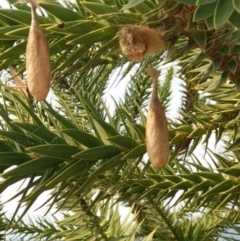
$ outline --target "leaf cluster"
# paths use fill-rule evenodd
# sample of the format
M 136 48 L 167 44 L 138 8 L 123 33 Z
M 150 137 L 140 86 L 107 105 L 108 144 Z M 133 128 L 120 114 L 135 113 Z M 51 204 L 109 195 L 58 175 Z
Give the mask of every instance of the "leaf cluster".
M 224 233 L 230 233 L 229 226 L 239 232 L 239 160 L 239 94 L 233 87 L 238 87 L 239 63 L 239 26 L 233 20 L 233 14 L 240 14 L 237 1 L 214 0 L 138 1 L 111 1 L 107 0 L 89 1 L 81 1 L 74 3 L 66 0 L 62 5 L 57 1 L 41 2 L 38 18 L 50 44 L 53 78 L 52 89 L 55 96 L 50 102 L 30 103 L 22 92 L 8 86 L 8 82 L 1 82 L 0 123 L 0 165 L 1 177 L 0 188 L 1 192 L 18 181 L 25 181 L 25 185 L 9 200 L 21 197 L 12 219 L 7 222 L 14 231 L 35 235 L 41 238 L 57 237 L 69 240 L 82 240 L 91 239 L 93 232 L 95 240 L 129 240 L 146 237 L 147 240 L 217 240 Z M 178 60 L 184 82 L 182 86 L 183 97 L 178 119 L 169 119 L 170 152 L 168 167 L 158 171 L 151 167 L 145 155 L 145 109 L 148 104 L 152 81 L 142 71 L 149 64 L 158 68 L 162 60 L 158 55 L 148 58 L 139 65 L 132 64 L 118 51 L 117 29 L 125 24 L 141 24 L 166 30 L 165 38 L 167 49 L 166 61 Z M 11 9 L 0 9 L 0 39 L 1 43 L 0 67 L 3 72 L 11 65 L 24 75 L 25 48 L 30 20 L 30 8 L 13 0 L 9 0 Z M 40 229 L 36 228 L 34 222 L 29 228 L 21 221 L 40 194 L 50 190 L 53 192 L 41 206 L 48 206 L 48 211 L 55 207 L 59 210 L 71 211 L 57 227 L 46 221 L 39 221 Z M 102 98 L 112 72 L 127 63 L 123 77 L 136 67 L 136 72 L 126 89 L 123 100 L 116 103 L 114 113 L 110 112 Z M 173 69 L 169 69 L 165 81 L 159 88 L 160 96 L 166 110 L 170 107 L 171 88 L 174 87 L 173 76 Z M 136 221 L 133 225 L 121 225 L 115 203 L 130 207 Z M 216 143 L 225 142 L 224 155 L 208 149 L 210 138 L 215 134 Z M 205 150 L 205 156 L 201 158 L 193 153 L 203 143 Z M 223 12 L 223 4 L 228 5 L 222 19 L 218 18 Z M 25 210 L 18 216 L 18 212 L 23 205 Z M 201 14 L 211 14 L 207 17 L 200 18 Z M 203 11 L 208 5 L 208 12 Z

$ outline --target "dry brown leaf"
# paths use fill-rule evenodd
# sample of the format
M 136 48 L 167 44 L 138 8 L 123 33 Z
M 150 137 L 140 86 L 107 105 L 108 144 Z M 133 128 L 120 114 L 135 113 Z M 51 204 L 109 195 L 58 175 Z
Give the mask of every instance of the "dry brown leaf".
M 28 89 L 27 86 L 26 82 L 18 75 L 17 74 L 15 70 L 10 66 L 9 68 L 10 70 L 10 74 L 11 74 L 13 79 L 16 86 L 16 88 L 18 88 L 22 89 L 24 93 L 27 97 L 30 102 L 34 101 L 33 100 L 33 98 L 31 94 L 30 94 Z
M 17 87 L 24 88 L 28 87 L 27 86 L 24 80 L 18 75 L 14 69 L 10 66 L 9 69 L 10 69 L 10 73 L 13 79 L 16 86 Z

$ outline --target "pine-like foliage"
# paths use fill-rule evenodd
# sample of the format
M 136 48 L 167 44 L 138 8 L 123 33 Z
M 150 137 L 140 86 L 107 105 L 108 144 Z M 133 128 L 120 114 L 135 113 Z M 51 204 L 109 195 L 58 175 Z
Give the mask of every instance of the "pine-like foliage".
M 19 199 L 10 219 L 1 214 L 0 235 L 5 235 L 6 240 L 103 240 L 116 241 L 147 240 L 186 241 L 239 240 L 239 152 L 240 148 L 239 121 L 240 52 L 239 37 L 240 4 L 238 0 L 113 0 L 43 1 L 39 3 L 38 20 L 50 45 L 52 73 L 51 94 L 47 101 L 37 102 L 29 98 L 23 88 L 15 86 L 9 67 L 13 67 L 21 78 L 25 80 L 25 56 L 26 44 L 31 17 L 30 6 L 15 0 L 8 0 L 9 6 L 0 8 L 0 69 L 1 73 L 0 96 L 0 191 L 4 196 L 7 188 L 18 182 L 25 182 L 11 199 Z M 159 96 L 168 118 L 170 145 L 168 165 L 160 170 L 153 168 L 148 161 L 145 144 L 145 123 L 152 85 L 151 78 L 143 71 L 148 65 L 161 70 L 159 89 Z M 121 53 L 118 41 L 118 30 L 125 25 L 143 25 L 161 31 L 166 50 L 147 57 L 140 63 L 132 62 Z M 42 204 L 48 212 L 54 209 L 64 216 L 60 219 L 48 220 L 44 215 L 35 219 L 24 219 L 39 196 L 50 191 Z M 112 106 L 105 97 L 111 86 L 120 91 L 118 96 L 111 96 Z M 121 218 L 124 206 L 128 208 L 127 219 Z M 172 114 L 173 107 L 177 107 L 176 113 Z

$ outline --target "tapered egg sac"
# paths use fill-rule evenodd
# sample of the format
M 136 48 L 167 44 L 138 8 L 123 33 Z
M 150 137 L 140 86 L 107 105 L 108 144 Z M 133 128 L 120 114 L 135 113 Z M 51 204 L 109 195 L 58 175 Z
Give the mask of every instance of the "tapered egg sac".
M 153 79 L 153 89 L 151 99 L 147 116 L 146 127 L 146 147 L 147 151 L 150 161 L 155 168 L 161 168 L 165 166 L 167 162 L 169 153 L 169 140 L 167 122 L 165 114 L 162 106 L 159 100 L 157 92 L 157 77 Z
M 49 50 L 48 43 L 43 32 L 40 27 L 37 21 L 36 14 L 36 5 L 32 4 L 31 14 L 32 16 L 31 24 L 30 28 L 27 42 L 26 55 L 26 59 L 27 81 L 27 86 L 30 93 L 36 100 L 44 100 L 49 92 L 51 79 L 51 72 L 50 55 Z

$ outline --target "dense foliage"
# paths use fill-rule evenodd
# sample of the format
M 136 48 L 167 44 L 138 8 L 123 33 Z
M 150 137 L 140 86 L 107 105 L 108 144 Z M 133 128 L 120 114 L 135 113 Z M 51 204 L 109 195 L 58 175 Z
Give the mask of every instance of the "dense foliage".
M 0 192 L 20 181 L 26 182 L 13 198 L 21 198 L 11 220 L 2 214 L 1 230 L 17 240 L 24 236 L 33 240 L 140 240 L 175 240 L 188 241 L 228 239 L 232 232 L 239 234 L 239 152 L 240 148 L 239 133 L 240 34 L 240 5 L 238 0 L 101 0 L 51 1 L 41 2 L 38 12 L 38 19 L 50 44 L 52 73 L 53 77 L 51 98 L 43 102 L 31 101 L 20 88 L 14 88 L 12 77 L 8 74 L 10 65 L 25 79 L 25 51 L 31 15 L 29 6 L 16 0 L 8 0 L 9 8 L 0 8 L 0 67 L 1 71 L 0 102 L 0 169 L 1 173 Z M 165 70 L 164 80 L 159 88 L 159 95 L 167 114 L 176 103 L 182 103 L 175 118 L 168 114 L 170 149 L 168 166 L 160 170 L 151 167 L 145 154 L 145 127 L 146 113 L 152 81 L 143 71 L 147 65 Z M 130 24 L 147 26 L 163 31 L 166 51 L 147 57 L 140 64 L 130 61 L 120 53 L 118 41 L 118 31 L 121 26 Z M 42 217 L 34 221 L 25 221 L 24 216 L 40 195 L 51 189 L 51 195 L 41 204 L 64 213 L 62 221 L 50 221 Z M 130 78 L 125 87 L 125 92 L 120 100 L 113 97 L 115 105 L 110 112 L 104 96 L 110 84 L 118 85 L 126 77 Z M 120 221 L 119 206 L 131 207 L 133 221 Z M 180 67 L 179 74 L 183 80 L 180 86 L 176 84 L 176 68 L 163 64 L 177 62 Z M 181 93 L 179 99 L 171 94 L 177 87 Z M 195 151 L 199 146 L 203 147 L 201 153 Z M 221 148 L 209 148 L 214 143 Z M 18 212 L 23 205 L 24 212 Z

